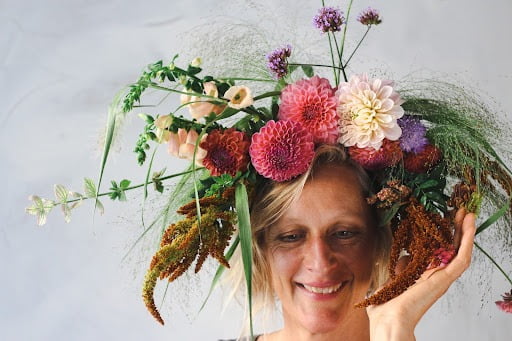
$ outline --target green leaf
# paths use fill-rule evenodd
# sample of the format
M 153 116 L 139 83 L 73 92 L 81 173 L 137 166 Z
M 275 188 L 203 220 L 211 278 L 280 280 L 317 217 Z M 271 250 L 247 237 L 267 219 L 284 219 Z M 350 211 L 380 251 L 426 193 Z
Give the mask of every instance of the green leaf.
M 100 166 L 100 170 L 97 188 L 100 189 L 105 167 L 113 140 L 115 131 L 116 123 L 117 118 L 124 113 L 120 105 L 122 100 L 125 89 L 123 89 L 117 93 L 109 107 L 108 114 L 105 139 Z M 95 194 L 96 200 L 95 211 L 97 207 L 97 193 Z
M 438 185 L 438 181 L 433 179 L 431 179 L 421 183 L 418 187 L 418 188 L 423 189 L 433 188 L 437 186 Z
M 124 179 L 120 182 L 119 187 L 123 189 L 124 189 L 128 188 L 131 183 L 131 181 L 127 179 Z
M 78 200 L 72 203 L 70 207 L 70 209 L 73 209 L 81 205 L 83 201 L 84 197 L 83 195 L 77 192 L 70 192 L 70 194 L 74 199 L 78 199 Z
M 242 258 L 246 282 L 250 324 L 251 338 L 253 334 L 252 311 L 252 235 L 247 191 L 245 185 L 242 183 L 237 183 L 235 191 L 235 201 L 238 220 L 240 241 L 241 245 Z
M 85 196 L 89 198 L 95 198 L 97 193 L 96 186 L 93 180 L 89 178 L 85 178 L 84 181 L 84 188 Z
M 305 75 L 310 78 L 314 76 L 314 71 L 312 66 L 306 65 L 302 65 L 301 67 Z
M 29 200 L 33 200 L 34 204 L 26 209 L 27 214 L 35 215 L 37 219 L 37 224 L 40 226 L 44 225 L 46 222 L 48 214 L 55 205 L 54 201 L 48 200 L 34 195 L 29 197 Z
M 55 185 L 54 186 L 54 192 L 58 202 L 63 203 L 67 202 L 68 198 L 68 190 L 62 185 L 57 184 Z
M 154 118 L 151 116 L 147 114 L 141 113 L 140 113 L 137 115 L 147 123 L 150 124 L 154 122 Z
M 65 222 L 68 223 L 71 221 L 71 213 L 70 208 L 66 203 L 62 203 L 61 205 L 61 209 L 63 213 Z
M 385 212 L 381 219 L 380 218 L 379 226 L 383 226 L 387 225 L 396 214 L 402 205 L 403 204 L 397 203 L 396 202 L 393 206 L 388 209 L 383 212 Z
M 477 229 L 475 235 L 479 234 L 485 230 L 494 223 L 505 214 L 508 210 L 511 203 L 510 199 L 496 212 L 484 221 Z

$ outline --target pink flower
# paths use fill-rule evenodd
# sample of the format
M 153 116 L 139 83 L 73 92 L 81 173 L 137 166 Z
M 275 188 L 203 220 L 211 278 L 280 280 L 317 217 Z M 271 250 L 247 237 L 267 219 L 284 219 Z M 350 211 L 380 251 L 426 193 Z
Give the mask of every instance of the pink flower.
M 336 93 L 338 101 L 338 112 L 340 119 L 340 137 L 339 142 L 347 147 L 354 146 L 361 148 L 371 147 L 377 150 L 381 147 L 382 142 L 385 138 L 393 141 L 398 140 L 401 134 L 401 129 L 396 120 L 403 116 L 404 111 L 401 105 L 404 101 L 400 97 L 398 93 L 394 91 L 391 81 L 378 79 L 370 80 L 366 74 L 360 76 L 352 76 L 349 81 L 341 83 Z
M 249 163 L 249 158 L 248 151 L 250 142 L 248 137 L 245 133 L 238 131 L 232 128 L 223 131 L 219 130 L 214 130 L 208 134 L 206 138 L 202 140 L 200 147 L 208 152 L 202 161 L 204 167 L 208 169 L 212 176 L 218 176 L 224 174 L 228 174 L 235 176 L 238 171 L 246 170 Z
M 330 85 L 327 79 L 315 76 L 310 79 L 300 80 L 285 87 L 280 95 L 281 102 L 278 115 L 279 120 L 289 120 L 301 123 L 303 127 L 309 131 L 312 135 L 315 143 L 326 143 L 335 144 L 338 138 L 338 119 L 336 109 L 337 104 L 333 89 Z
M 432 269 L 438 267 L 444 267 L 448 265 L 455 256 L 456 254 L 455 247 L 451 246 L 447 248 L 442 247 L 435 250 L 433 254 L 433 259 L 431 263 L 428 268 L 428 269 Z
M 195 146 L 198 138 L 198 133 L 192 129 L 187 132 L 184 128 L 179 128 L 177 133 L 170 133 L 169 135 L 168 152 L 174 156 L 184 159 L 193 160 Z M 206 155 L 206 151 L 199 146 L 198 145 L 196 153 L 196 164 L 202 165 L 202 160 Z
M 305 172 L 308 168 L 314 156 L 314 148 L 313 137 L 300 123 L 292 121 L 280 121 L 276 122 L 272 120 L 267 123 L 260 131 L 252 136 L 252 140 L 249 152 L 254 167 L 258 173 L 267 178 L 280 182 L 289 180 L 296 176 Z
M 510 293 L 508 293 L 508 292 L 502 295 L 503 301 L 496 301 L 495 303 L 499 309 L 500 309 L 505 312 L 510 313 L 512 313 L 512 289 Z
M 377 150 L 372 147 L 360 148 L 353 146 L 349 148 L 349 154 L 351 158 L 368 170 L 377 170 L 396 165 L 402 158 L 403 154 L 398 141 L 392 141 L 385 139 L 382 143 L 381 147 Z
M 180 96 L 181 104 L 191 103 L 187 106 L 192 117 L 197 120 L 203 117 L 208 115 L 213 112 L 217 115 L 221 113 L 224 109 L 225 105 L 210 103 L 214 99 L 209 98 L 205 98 L 198 94 L 197 96 L 191 95 L 187 95 L 183 94 Z M 218 97 L 218 91 L 216 86 L 214 82 L 204 82 L 204 88 L 203 95 L 214 97 Z M 185 91 L 190 92 L 190 89 Z

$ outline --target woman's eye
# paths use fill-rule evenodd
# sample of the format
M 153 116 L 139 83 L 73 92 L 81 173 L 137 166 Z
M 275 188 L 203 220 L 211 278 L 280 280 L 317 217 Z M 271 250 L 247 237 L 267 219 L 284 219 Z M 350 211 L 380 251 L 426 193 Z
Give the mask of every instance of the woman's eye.
M 334 236 L 339 239 L 347 239 L 352 238 L 355 234 L 355 232 L 343 230 L 338 231 L 334 232 Z
M 283 242 L 294 242 L 300 240 L 302 236 L 302 234 L 298 233 L 293 233 L 289 234 L 285 234 L 278 237 L 279 240 Z

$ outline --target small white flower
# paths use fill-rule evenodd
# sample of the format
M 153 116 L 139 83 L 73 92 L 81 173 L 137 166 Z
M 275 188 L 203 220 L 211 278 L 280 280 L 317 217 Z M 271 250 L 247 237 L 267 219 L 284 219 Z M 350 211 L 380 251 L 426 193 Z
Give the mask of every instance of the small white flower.
M 235 109 L 242 109 L 252 105 L 254 101 L 249 88 L 245 86 L 233 86 L 228 89 L 224 95 L 224 98 L 229 100 L 228 106 Z

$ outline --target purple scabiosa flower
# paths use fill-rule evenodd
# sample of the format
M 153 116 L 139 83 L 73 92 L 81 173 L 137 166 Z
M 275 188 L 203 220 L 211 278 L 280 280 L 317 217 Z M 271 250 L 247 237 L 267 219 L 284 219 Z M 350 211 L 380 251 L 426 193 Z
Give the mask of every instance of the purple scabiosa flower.
M 266 56 L 267 60 L 267 66 L 270 71 L 277 79 L 280 79 L 287 75 L 288 69 L 288 63 L 287 58 L 291 56 L 291 52 L 292 46 L 288 45 L 283 48 L 279 48 L 273 51 Z
M 382 21 L 379 12 L 375 9 L 368 7 L 368 8 L 362 11 L 357 18 L 357 19 L 361 24 L 369 26 L 372 25 L 377 25 L 381 23 Z
M 406 152 L 421 153 L 429 143 L 429 142 L 425 135 L 426 131 L 426 127 L 422 124 L 420 120 L 414 117 L 405 115 L 397 121 L 402 130 L 402 134 L 399 140 L 401 149 Z
M 319 9 L 318 13 L 313 19 L 313 24 L 319 29 L 323 32 L 335 32 L 341 30 L 341 26 L 345 23 L 345 19 L 343 15 L 343 12 L 333 7 L 324 7 Z

